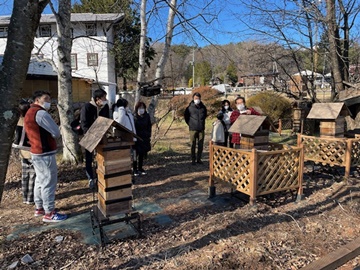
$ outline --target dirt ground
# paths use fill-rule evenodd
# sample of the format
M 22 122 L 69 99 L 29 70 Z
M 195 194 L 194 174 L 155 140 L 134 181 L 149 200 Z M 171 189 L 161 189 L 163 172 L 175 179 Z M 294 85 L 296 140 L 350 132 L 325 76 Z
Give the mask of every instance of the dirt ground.
M 154 214 L 149 213 L 142 216 L 142 224 L 143 236 L 111 241 L 104 249 L 96 245 L 84 244 L 80 233 L 74 231 L 53 229 L 41 232 L 33 231 L 10 240 L 6 239 L 19 225 L 39 228 L 46 225 L 38 218 L 33 216 L 33 206 L 22 204 L 19 161 L 13 155 L 11 159 L 0 209 L 0 240 L 1 246 L 0 269 L 4 269 L 27 254 L 31 255 L 35 262 L 27 265 L 21 263 L 14 269 L 299 269 L 319 258 L 356 239 L 360 234 L 360 181 L 354 177 L 347 183 L 335 174 L 318 167 L 313 175 L 309 166 L 304 176 L 304 198 L 298 203 L 294 203 L 296 198 L 289 192 L 259 198 L 255 208 L 231 195 L 229 186 L 223 183 L 216 183 L 217 200 L 198 201 L 192 200 L 189 195 L 208 191 L 208 148 L 205 146 L 204 165 L 191 166 L 189 160 L 189 148 L 187 130 L 183 122 L 175 122 L 163 137 L 168 125 L 159 132 L 160 138 L 145 163 L 149 175 L 136 177 L 133 192 L 135 203 L 156 203 L 162 207 L 162 214 L 167 215 L 171 221 L 162 225 L 157 222 Z M 71 215 L 88 212 L 93 203 L 92 193 L 88 190 L 82 167 L 67 167 L 59 166 L 59 180 L 56 203 L 60 210 Z M 344 270 L 360 269 L 360 255 L 338 269 Z M 59 243 L 53 240 L 59 235 L 64 236 L 64 240 Z M 190 198 L 181 200 L 177 198 Z

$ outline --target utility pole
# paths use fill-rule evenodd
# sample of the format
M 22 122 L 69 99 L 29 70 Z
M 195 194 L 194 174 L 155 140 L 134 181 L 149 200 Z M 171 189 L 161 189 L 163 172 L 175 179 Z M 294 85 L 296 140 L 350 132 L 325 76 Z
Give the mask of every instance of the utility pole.
M 192 75 L 193 79 L 192 84 L 193 84 L 192 86 L 194 90 L 195 82 L 195 48 L 193 48 L 193 52 L 192 67 Z

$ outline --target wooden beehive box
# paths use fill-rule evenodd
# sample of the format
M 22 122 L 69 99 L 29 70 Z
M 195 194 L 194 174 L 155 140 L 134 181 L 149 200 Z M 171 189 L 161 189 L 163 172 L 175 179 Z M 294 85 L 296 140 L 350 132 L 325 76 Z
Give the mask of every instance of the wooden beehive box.
M 307 118 L 311 119 L 315 119 L 320 121 L 320 137 L 344 137 L 345 129 L 345 117 L 351 114 L 345 103 L 315 103 L 312 107 Z
M 260 150 L 267 150 L 269 143 L 269 132 L 271 124 L 266 116 L 250 115 L 242 115 L 238 117 L 238 118 L 229 129 L 229 132 L 236 133 L 241 133 L 240 146 L 241 149 L 250 149 L 254 148 Z
M 79 143 L 90 152 L 96 149 L 96 153 L 98 184 L 98 207 L 105 217 L 125 212 L 130 212 L 132 209 L 132 180 L 131 171 L 132 165 L 131 148 L 134 144 L 134 137 L 138 137 L 128 129 L 111 119 L 102 117 L 98 117 Z

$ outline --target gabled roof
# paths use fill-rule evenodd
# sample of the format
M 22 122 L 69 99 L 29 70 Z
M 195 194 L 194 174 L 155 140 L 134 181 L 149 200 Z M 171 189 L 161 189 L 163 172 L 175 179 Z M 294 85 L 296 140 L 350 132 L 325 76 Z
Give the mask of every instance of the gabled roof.
M 124 13 L 109 13 L 105 14 L 83 13 L 72 13 L 71 16 L 71 21 L 72 23 L 81 22 L 103 22 L 116 23 L 124 17 Z M 56 21 L 55 16 L 52 14 L 42 14 L 40 20 L 40 24 L 47 23 L 55 23 Z M 7 15 L 5 16 L 0 16 L 0 25 L 9 25 L 10 23 L 10 19 L 11 15 Z
M 309 119 L 323 119 L 332 120 L 338 118 L 340 114 L 341 115 L 344 116 L 351 115 L 350 111 L 349 111 L 347 106 L 343 102 L 339 102 L 337 103 L 314 103 L 307 117 Z
M 269 122 L 269 121 L 266 116 L 250 115 L 242 115 L 238 117 L 238 118 L 232 125 L 229 130 L 229 132 L 238 133 L 253 136 L 265 122 Z
M 99 116 L 94 123 L 93 123 L 79 143 L 83 147 L 90 152 L 92 152 L 100 142 L 109 130 L 110 127 L 114 127 L 121 132 L 123 132 L 124 137 L 126 137 L 124 141 L 132 142 L 134 137 L 141 140 L 142 139 L 125 127 L 115 121 L 115 120 Z

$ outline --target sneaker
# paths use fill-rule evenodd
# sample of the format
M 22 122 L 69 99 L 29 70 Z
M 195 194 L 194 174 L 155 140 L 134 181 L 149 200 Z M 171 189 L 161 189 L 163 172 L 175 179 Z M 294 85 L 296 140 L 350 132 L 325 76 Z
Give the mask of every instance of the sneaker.
M 45 214 L 45 210 L 42 208 L 38 208 L 40 209 L 35 209 L 34 217 L 35 216 L 36 217 L 40 216 L 44 216 Z
M 65 214 L 61 214 L 57 212 L 55 210 L 53 211 L 49 214 L 45 214 L 43 218 L 43 222 L 47 222 L 51 223 L 55 222 L 59 222 L 63 221 L 67 219 L 67 215 Z
M 134 177 L 135 176 L 139 176 L 140 172 L 139 174 L 139 170 L 138 172 L 137 170 L 133 172 Z
M 196 162 L 194 161 L 192 161 L 191 165 L 196 165 Z
M 26 201 L 25 203 L 29 205 L 33 205 L 36 204 L 32 201 Z
M 198 164 L 202 164 L 204 163 L 200 160 L 198 160 L 197 162 Z
M 142 169 L 140 171 L 139 169 L 139 174 L 142 175 L 147 175 L 147 172 Z

